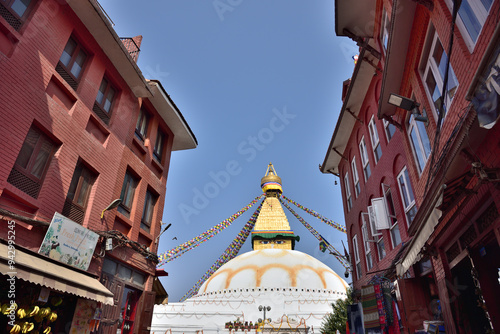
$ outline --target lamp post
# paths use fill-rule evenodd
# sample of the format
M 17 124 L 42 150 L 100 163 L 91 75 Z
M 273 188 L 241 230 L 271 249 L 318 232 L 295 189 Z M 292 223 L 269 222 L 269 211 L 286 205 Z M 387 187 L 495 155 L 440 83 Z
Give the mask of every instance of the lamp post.
M 266 320 L 266 311 L 270 311 L 271 309 L 271 307 L 269 306 L 263 306 L 261 305 L 258 307 L 259 311 L 263 311 L 263 319 L 259 319 L 259 323 L 261 322 L 265 322 Z M 269 319 L 267 319 L 270 323 L 271 321 L 270 317 Z
M 101 215 L 101 219 L 105 218 L 104 217 L 104 212 L 110 210 L 111 210 L 117 207 L 121 204 L 122 200 L 120 199 L 115 199 L 102 211 Z

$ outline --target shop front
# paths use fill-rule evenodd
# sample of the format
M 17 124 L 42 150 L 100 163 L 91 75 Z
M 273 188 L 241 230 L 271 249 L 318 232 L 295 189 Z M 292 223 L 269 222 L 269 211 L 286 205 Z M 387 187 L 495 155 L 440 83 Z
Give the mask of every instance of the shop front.
M 2 306 L 0 317 L 0 333 L 13 333 L 38 331 L 40 333 L 90 333 L 99 326 L 100 317 L 102 306 L 113 302 L 113 294 L 96 279 L 85 272 L 45 257 L 19 246 L 15 247 L 15 256 L 10 257 L 13 249 L 4 243 L 0 243 L 0 302 Z

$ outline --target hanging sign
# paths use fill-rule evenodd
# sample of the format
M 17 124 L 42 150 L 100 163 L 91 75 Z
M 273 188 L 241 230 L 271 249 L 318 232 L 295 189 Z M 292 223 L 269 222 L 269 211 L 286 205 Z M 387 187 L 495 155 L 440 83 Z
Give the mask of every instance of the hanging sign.
M 53 259 L 83 270 L 88 270 L 98 239 L 99 235 L 85 228 L 64 216 L 56 212 L 53 218 L 38 252 Z

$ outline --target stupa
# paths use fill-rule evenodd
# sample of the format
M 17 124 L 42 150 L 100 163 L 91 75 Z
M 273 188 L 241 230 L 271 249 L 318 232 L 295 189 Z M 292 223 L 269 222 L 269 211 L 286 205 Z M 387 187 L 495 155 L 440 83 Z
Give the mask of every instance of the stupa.
M 151 329 L 151 333 L 217 333 L 234 331 L 237 323 L 242 323 L 238 330 L 244 330 L 252 333 L 257 331 L 318 333 L 324 316 L 332 310 L 331 304 L 337 300 L 346 298 L 347 283 L 335 272 L 320 261 L 309 255 L 294 249 L 299 237 L 294 234 L 278 198 L 282 192 L 282 183 L 272 164 L 269 164 L 265 175 L 261 180 L 261 187 L 266 195 L 252 234 L 252 251 L 239 255 L 222 266 L 201 286 L 197 294 L 183 302 L 155 305 Z M 255 326 L 259 319 L 263 320 L 259 329 Z

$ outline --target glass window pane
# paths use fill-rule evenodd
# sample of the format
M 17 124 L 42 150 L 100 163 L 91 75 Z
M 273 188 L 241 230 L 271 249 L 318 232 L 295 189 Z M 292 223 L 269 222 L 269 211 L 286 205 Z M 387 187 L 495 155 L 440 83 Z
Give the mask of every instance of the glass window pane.
M 424 159 L 422 150 L 420 148 L 417 131 L 416 130 L 415 126 L 413 126 L 410 135 L 413 151 L 414 151 L 417 159 L 420 174 L 422 172 L 425 166 L 425 159 Z
M 76 48 L 76 42 L 72 39 L 70 38 L 68 41 L 62 54 L 60 60 L 64 65 L 68 66 L 69 63 L 74 52 Z
M 120 266 L 118 272 L 118 277 L 124 280 L 130 281 L 129 280 L 131 279 L 132 271 L 132 270 L 124 266 Z
M 133 275 L 133 281 L 134 283 L 139 285 L 143 285 L 145 281 L 145 276 L 143 274 L 134 271 L 132 275 Z
M 106 112 L 109 112 L 111 107 L 114 96 L 114 92 L 113 88 L 110 87 L 108 91 L 108 92 L 105 103 L 104 104 L 104 108 Z
M 475 43 L 482 28 L 482 24 L 479 21 L 476 15 L 472 9 L 468 1 L 462 1 L 458 12 L 463 23 L 464 23 L 465 27 L 471 38 Z
M 82 51 L 80 51 L 77 56 L 73 65 L 71 69 L 71 73 L 76 77 L 74 78 L 79 78 L 84 63 L 86 58 L 86 54 Z
M 12 4 L 11 9 L 20 17 L 22 17 L 26 11 L 31 1 L 32 0 L 15 0 Z
M 391 230 L 391 235 L 393 243 L 394 248 L 402 242 L 401 240 L 399 228 L 397 224 L 395 224 Z
M 102 270 L 107 273 L 114 275 L 116 274 L 117 263 L 105 258 L 103 263 L 103 267 Z
M 488 10 L 489 12 L 489 8 L 490 9 L 493 2 L 493 0 L 481 0 L 481 1 L 483 5 L 487 12 Z
M 97 94 L 96 101 L 100 104 L 102 103 L 105 91 L 108 84 L 106 80 L 104 79 L 103 79 L 100 86 Z
M 416 122 L 418 129 L 419 134 L 423 147 L 425 156 L 427 159 L 430 155 L 431 151 L 431 146 L 429 138 L 426 131 L 425 124 L 422 122 Z M 422 113 L 425 114 L 425 111 Z
M 22 167 L 26 169 L 28 165 L 30 159 L 36 145 L 40 137 L 40 134 L 32 129 L 30 129 L 25 140 L 17 158 L 16 163 L 17 164 Z
M 409 174 L 407 169 L 406 168 L 404 174 L 407 185 L 408 193 L 410 200 L 410 202 L 412 202 L 414 201 L 414 197 L 412 187 L 410 181 Z
M 31 171 L 31 174 L 38 178 L 41 178 L 43 172 L 50 155 L 52 149 L 52 145 L 47 141 L 45 141 L 42 145 L 36 159 Z

